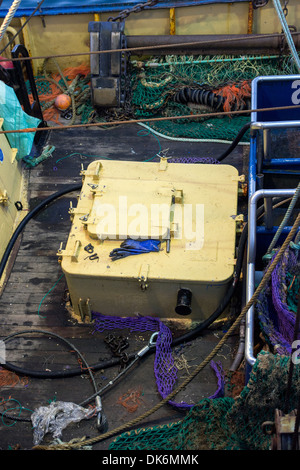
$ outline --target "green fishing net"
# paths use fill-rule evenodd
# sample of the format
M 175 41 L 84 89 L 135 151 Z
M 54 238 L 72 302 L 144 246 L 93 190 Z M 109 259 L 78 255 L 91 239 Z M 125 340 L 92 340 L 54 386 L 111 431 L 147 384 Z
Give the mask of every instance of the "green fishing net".
M 135 118 L 146 118 L 175 117 L 181 115 L 192 115 L 196 117 L 184 119 L 156 121 L 147 123 L 150 128 L 162 135 L 175 138 L 204 140 L 202 141 L 217 140 L 232 141 L 245 123 L 249 122 L 249 114 L 213 117 L 209 115 L 216 110 L 207 103 L 191 102 L 176 102 L 176 96 L 182 89 L 201 90 L 217 93 L 226 98 L 230 106 L 226 109 L 239 110 L 248 99 L 248 109 L 250 108 L 251 88 L 251 81 L 255 78 L 262 75 L 281 75 L 295 73 L 294 67 L 289 57 L 266 56 L 164 56 L 160 58 L 150 59 L 146 62 L 132 61 L 130 71 L 131 106 Z M 251 132 L 247 132 L 243 138 L 243 142 L 249 142 Z M 246 94 L 236 92 L 243 89 L 248 90 Z M 203 117 L 197 119 L 199 113 Z
M 286 356 L 274 355 L 268 352 L 262 351 L 259 355 L 253 367 L 248 383 L 237 397 L 233 398 L 229 397 L 201 400 L 191 409 L 183 420 L 171 424 L 138 429 L 121 434 L 110 445 L 109 450 L 266 450 L 270 449 L 272 436 L 264 433 L 262 424 L 267 421 L 274 421 L 276 409 L 283 409 L 287 395 L 290 358 Z M 300 382 L 300 370 L 298 365 L 294 365 L 292 384 L 288 394 L 289 412 L 297 407 Z
M 237 135 L 239 131 L 249 120 L 250 113 L 239 115 L 210 116 L 212 112 L 221 111 L 211 106 L 210 93 L 220 96 L 226 101 L 228 110 L 250 109 L 251 89 L 251 81 L 258 76 L 291 74 L 296 73 L 293 63 L 288 56 L 175 56 L 169 56 L 153 57 L 143 62 L 131 59 L 128 64 L 124 90 L 126 98 L 124 105 L 117 109 L 98 109 L 96 113 L 91 101 L 91 94 L 86 90 L 80 102 L 76 104 L 76 115 L 80 122 L 84 124 L 92 122 L 103 122 L 111 120 L 134 119 L 143 119 L 148 127 L 159 135 L 169 138 L 208 141 L 232 141 Z M 204 90 L 208 93 L 204 102 L 177 99 L 177 95 L 184 90 Z M 36 83 L 39 95 L 43 98 L 51 93 L 50 83 L 47 76 L 41 74 L 37 78 Z M 147 122 L 147 118 L 166 118 L 173 117 L 169 120 L 158 120 L 154 122 Z M 243 142 L 250 142 L 250 130 L 243 137 Z M 185 119 L 173 119 L 177 116 L 189 116 Z M 43 110 L 47 108 L 48 104 L 42 101 Z M 192 97 L 198 95 L 192 92 Z M 63 79 L 59 83 L 63 86 Z M 83 88 L 87 87 L 86 81 Z

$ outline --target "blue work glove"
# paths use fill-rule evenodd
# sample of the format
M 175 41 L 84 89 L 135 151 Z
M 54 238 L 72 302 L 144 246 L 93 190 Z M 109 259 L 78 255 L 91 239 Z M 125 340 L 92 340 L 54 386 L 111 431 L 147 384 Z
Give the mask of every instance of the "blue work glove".
M 158 240 L 154 240 L 150 239 L 140 241 L 136 240 L 128 239 L 121 243 L 120 248 L 117 248 L 111 251 L 110 256 L 113 261 L 129 256 L 152 252 L 159 252 L 159 247 L 161 242 Z

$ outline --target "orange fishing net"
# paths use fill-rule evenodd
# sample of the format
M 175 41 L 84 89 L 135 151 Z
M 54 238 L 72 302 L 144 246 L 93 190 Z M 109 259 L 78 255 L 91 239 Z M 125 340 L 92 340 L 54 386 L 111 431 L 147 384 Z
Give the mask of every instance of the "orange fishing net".
M 67 77 L 67 80 L 73 80 L 77 75 L 81 75 L 85 77 L 90 73 L 90 68 L 89 66 L 85 64 L 81 64 L 81 65 L 74 67 L 70 67 L 63 70 L 63 74 L 66 79 Z M 52 78 L 53 78 L 58 81 L 62 78 L 61 77 L 59 73 L 58 74 L 54 74 Z
M 224 98 L 224 102 L 223 107 L 225 112 L 229 112 L 234 109 L 240 109 L 241 105 L 245 103 L 245 99 L 251 97 L 251 86 L 248 81 L 244 81 L 238 85 L 229 85 L 221 88 L 215 91 L 216 94 L 221 96 Z
M 132 413 L 136 411 L 141 404 L 142 404 L 143 400 L 141 398 L 142 392 L 141 388 L 137 390 L 129 390 L 119 398 L 117 403 L 122 405 L 125 409 L 126 408 L 129 413 Z
M 28 378 L 26 377 L 21 378 L 16 374 L 15 373 L 1 368 L 0 371 L 0 387 L 4 387 L 6 386 L 13 387 L 17 385 L 17 384 L 26 385 L 28 384 Z

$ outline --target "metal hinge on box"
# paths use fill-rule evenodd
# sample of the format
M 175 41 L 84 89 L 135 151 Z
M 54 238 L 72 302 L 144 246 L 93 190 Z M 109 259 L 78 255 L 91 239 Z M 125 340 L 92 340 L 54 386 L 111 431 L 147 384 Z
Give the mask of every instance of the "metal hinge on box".
M 82 163 L 81 168 L 80 175 L 82 176 L 82 180 L 84 180 L 86 176 L 92 177 L 94 179 L 98 179 L 100 174 L 100 171 L 102 167 L 102 163 L 99 161 L 97 161 L 94 169 L 94 166 L 90 171 L 86 170 L 85 171 Z
M 246 180 L 245 175 L 241 174 L 243 175 L 238 175 L 231 178 L 232 181 L 236 181 L 242 183 L 244 183 Z
M 159 171 L 166 171 L 168 166 L 168 159 L 166 157 L 162 157 L 160 158 L 159 167 Z
M 63 250 L 62 247 L 63 243 L 60 244 L 60 247 L 57 253 L 57 255 L 59 258 L 59 263 L 62 259 L 62 257 L 66 257 L 69 256 L 71 257 L 71 261 L 76 262 L 78 262 L 79 253 L 82 245 L 80 240 L 76 240 L 75 243 L 73 251 L 69 250 L 71 251 Z
M 140 270 L 138 278 L 138 282 L 139 280 L 141 290 L 144 291 L 148 288 L 148 277 L 150 265 L 148 264 L 142 264 Z
M 236 226 L 236 230 L 238 233 L 242 232 L 243 228 L 244 219 L 244 215 L 242 214 L 240 214 L 235 217 Z
M 79 220 L 83 223 L 87 222 L 89 215 L 89 213 L 85 213 L 81 211 L 76 208 L 74 208 L 72 202 L 70 202 L 70 207 L 68 212 L 70 215 L 70 220 L 73 221 L 75 215 L 80 215 Z
M 0 193 L 0 204 L 7 204 L 8 202 L 8 195 L 6 190 L 5 189 L 2 193 L 1 195 Z

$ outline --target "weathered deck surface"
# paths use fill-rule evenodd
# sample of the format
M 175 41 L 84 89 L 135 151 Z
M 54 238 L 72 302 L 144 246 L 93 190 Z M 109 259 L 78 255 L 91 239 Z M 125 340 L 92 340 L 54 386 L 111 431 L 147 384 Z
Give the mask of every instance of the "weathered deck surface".
M 56 253 L 61 241 L 66 241 L 70 227 L 68 210 L 72 194 L 62 197 L 30 221 L 23 233 L 13 267 L 0 301 L 0 337 L 5 337 L 13 333 L 38 329 L 53 332 L 71 341 L 91 365 L 113 357 L 104 340 L 108 332 L 101 333 L 94 332 L 94 325 L 77 325 L 66 310 L 64 301 L 66 285 L 58 263 Z M 55 151 L 50 158 L 30 171 L 30 207 L 33 208 L 41 200 L 65 186 L 82 181 L 79 175 L 82 162 L 85 167 L 97 156 L 115 159 L 142 161 L 155 155 L 158 150 L 158 141 L 152 134 L 141 136 L 137 133 L 142 129 L 137 125 L 124 125 L 109 130 L 89 129 L 50 132 L 48 142 L 55 146 Z M 161 400 L 155 381 L 153 369 L 154 355 L 150 354 L 102 397 L 103 409 L 107 417 L 110 431 L 142 414 Z M 70 378 L 57 379 L 21 378 L 17 384 L 1 386 L 1 400 L 12 399 L 0 409 L 19 407 L 18 402 L 25 408 L 31 410 L 41 406 L 47 406 L 52 399 L 80 403 L 94 393 L 88 374 L 84 373 Z M 58 371 L 67 368 L 78 368 L 77 355 L 71 352 L 65 344 L 48 335 L 32 334 L 22 334 L 7 343 L 7 361 L 21 367 L 30 369 Z M 187 366 L 179 370 L 179 376 L 184 377 L 205 358 L 218 342 L 223 333 L 221 328 L 204 334 L 183 347 L 178 355 L 184 354 Z M 33 445 L 32 423 L 19 421 L 14 422 L 3 417 L 0 427 L 0 448 L 4 450 L 18 446 L 22 449 L 31 449 Z M 214 157 L 227 148 L 227 144 L 196 143 L 178 142 L 159 138 L 162 149 L 169 149 L 168 156 L 207 156 Z M 214 393 L 217 387 L 216 376 L 208 366 L 176 397 L 176 401 L 184 400 L 193 403 Z M 166 404 L 152 415 L 135 427 L 145 427 L 181 420 L 186 414 Z M 69 426 L 63 433 L 64 442 L 76 438 L 97 436 L 96 422 L 95 418 Z M 128 352 L 135 352 L 145 345 L 151 333 L 135 333 L 116 331 L 117 335 L 128 336 L 129 346 Z M 130 390 L 141 393 L 136 412 L 131 413 L 119 403 L 119 398 Z M 220 360 L 225 370 L 230 366 L 235 350 L 236 335 L 229 344 L 225 345 L 214 360 Z M 108 379 L 118 375 L 118 366 L 95 372 L 96 382 L 100 388 L 106 384 Z M 242 173 L 246 171 L 246 160 L 243 156 L 243 147 L 239 146 L 225 163 L 234 163 Z M 93 445 L 94 450 L 107 450 L 113 437 Z M 24 410 L 20 413 L 18 409 L 7 412 L 26 419 L 30 418 L 30 411 Z M 52 437 L 48 436 L 42 443 L 51 443 Z M 91 156 L 74 155 L 64 158 L 76 152 Z

